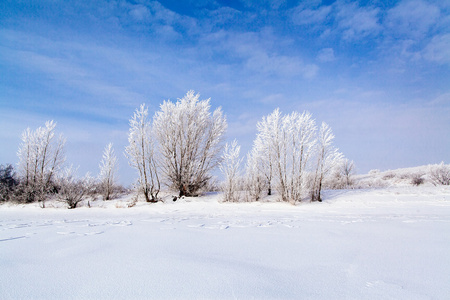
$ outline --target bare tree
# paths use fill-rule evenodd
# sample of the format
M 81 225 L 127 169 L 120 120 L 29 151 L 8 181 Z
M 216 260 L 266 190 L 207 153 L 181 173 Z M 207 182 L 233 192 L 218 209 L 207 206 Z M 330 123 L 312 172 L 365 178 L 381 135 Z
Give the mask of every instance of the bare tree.
M 42 201 L 44 207 L 45 196 L 51 188 L 51 184 L 54 178 L 57 174 L 65 160 L 64 152 L 65 138 L 61 135 L 56 139 L 55 132 L 56 123 L 52 121 L 47 121 L 44 127 L 40 127 L 33 131 L 28 127 L 22 134 L 22 142 L 18 151 L 19 162 L 18 164 L 21 180 L 24 187 L 24 202 Z
M 220 161 L 220 153 L 223 148 L 223 137 L 227 127 L 226 120 L 220 108 L 216 109 L 211 115 L 210 110 L 210 99 L 199 101 L 199 94 L 194 95 L 194 91 L 189 91 L 183 98 L 174 103 L 168 100 L 163 102 L 155 116 L 153 125 L 157 136 L 160 151 L 162 158 L 162 169 L 169 184 L 172 189 L 179 191 L 179 196 L 196 196 L 200 190 L 206 186 L 211 178 L 210 172 L 217 167 Z
M 344 179 L 345 185 L 347 188 L 353 184 L 352 178 L 353 174 L 354 176 L 355 170 L 354 162 L 349 160 L 350 159 L 344 159 L 342 162 L 340 169 L 340 172 Z
M 239 202 L 239 195 L 237 190 L 239 185 L 240 173 L 240 166 L 243 158 L 239 158 L 240 148 L 235 139 L 231 144 L 226 144 L 222 157 L 222 161 L 219 166 L 220 170 L 221 170 L 225 177 L 222 189 L 224 194 L 224 201 L 233 202 Z
M 99 166 L 100 170 L 99 178 L 100 182 L 101 192 L 103 195 L 104 200 L 109 200 L 112 198 L 114 189 L 117 169 L 117 158 L 114 151 L 112 143 L 109 143 L 104 150 L 102 159 Z
M 311 196 L 311 201 L 322 201 L 321 194 L 322 187 L 324 180 L 331 170 L 339 166 L 343 158 L 343 156 L 332 144 L 334 137 L 330 127 L 324 122 L 323 122 L 318 134 L 317 153 L 317 164 L 315 173 L 313 179 L 312 189 Z
M 129 161 L 130 166 L 136 169 L 139 175 L 138 182 L 138 190 L 142 192 L 147 202 L 155 202 L 158 200 L 158 196 L 160 189 L 160 181 L 158 172 L 159 167 L 155 151 L 154 138 L 150 122 L 148 119 L 148 110 L 143 103 L 138 110 L 136 110 L 129 122 L 130 126 L 128 137 L 129 144 L 125 149 L 125 154 Z

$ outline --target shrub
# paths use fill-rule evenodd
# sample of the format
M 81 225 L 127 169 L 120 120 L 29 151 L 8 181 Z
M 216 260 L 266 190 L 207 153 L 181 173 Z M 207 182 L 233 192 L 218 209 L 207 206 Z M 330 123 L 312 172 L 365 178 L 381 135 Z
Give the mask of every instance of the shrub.
M 439 163 L 441 164 L 431 166 L 430 171 L 430 176 L 431 182 L 435 185 L 450 185 L 450 165 L 445 165 L 444 162 Z
M 422 178 L 422 174 L 413 174 L 411 180 L 411 184 L 412 184 L 416 186 L 418 186 L 424 183 L 424 178 Z
M 16 174 L 14 168 L 11 164 L 5 165 L 7 166 L 0 165 L 0 202 L 8 201 L 11 200 L 13 194 L 15 189 L 19 183 L 17 177 L 16 179 Z

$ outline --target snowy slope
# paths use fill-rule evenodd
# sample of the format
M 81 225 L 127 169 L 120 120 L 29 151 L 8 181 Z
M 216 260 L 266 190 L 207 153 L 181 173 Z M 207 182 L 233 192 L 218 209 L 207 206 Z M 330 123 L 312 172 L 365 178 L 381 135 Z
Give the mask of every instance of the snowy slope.
M 220 194 L 172 202 L 152 204 L 139 203 L 133 208 L 117 208 L 125 205 L 130 199 L 106 203 L 104 207 L 83 207 L 73 210 L 58 208 L 40 209 L 37 205 L 17 206 L 0 205 L 0 298 L 77 299 L 294 299 L 446 299 L 450 293 L 450 191 L 449 187 L 412 186 L 367 190 L 334 191 L 326 192 L 324 203 L 309 203 L 296 206 L 283 203 L 220 203 Z

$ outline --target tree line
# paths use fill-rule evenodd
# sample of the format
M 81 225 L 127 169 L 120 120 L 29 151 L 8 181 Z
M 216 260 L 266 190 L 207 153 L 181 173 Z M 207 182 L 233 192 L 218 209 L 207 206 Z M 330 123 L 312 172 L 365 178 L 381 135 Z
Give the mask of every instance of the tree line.
M 163 188 L 177 193 L 177 197 L 196 196 L 211 188 L 214 170 L 219 168 L 224 178 L 220 184 L 224 202 L 257 201 L 272 195 L 281 201 L 294 203 L 302 201 L 322 201 L 322 191 L 325 186 L 335 188 L 349 187 L 352 183 L 353 163 L 344 157 L 333 144 L 334 136 L 330 127 L 325 123 L 318 125 L 309 112 L 284 114 L 278 108 L 257 123 L 257 133 L 251 151 L 243 158 L 240 154 L 240 147 L 236 141 L 225 143 L 227 120 L 220 107 L 211 112 L 210 99 L 200 100 L 200 95 L 189 90 L 184 97 L 174 102 L 168 100 L 163 102 L 157 112 L 151 117 L 145 103 L 137 109 L 129 121 L 128 144 L 124 151 L 129 163 L 136 171 L 135 191 L 148 202 L 160 201 L 160 193 Z M 46 199 L 54 197 L 67 203 L 69 208 L 74 208 L 84 199 L 100 195 L 105 200 L 111 199 L 125 190 L 116 183 L 117 157 L 111 143 L 106 146 L 99 167 L 99 174 L 95 178 L 88 174 L 83 177 L 76 176 L 76 168 L 66 165 L 64 150 L 66 140 L 63 135 L 56 135 L 56 122 L 50 121 L 35 130 L 28 128 L 22 133 L 18 154 L 17 174 L 13 165 L 0 166 L 0 201 L 39 202 L 44 208 Z

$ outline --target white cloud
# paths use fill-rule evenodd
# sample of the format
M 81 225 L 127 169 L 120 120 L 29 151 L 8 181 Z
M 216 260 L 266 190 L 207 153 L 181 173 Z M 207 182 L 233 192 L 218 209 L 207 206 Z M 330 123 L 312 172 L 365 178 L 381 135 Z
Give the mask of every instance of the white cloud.
M 450 92 L 448 92 L 443 94 L 442 94 L 438 96 L 429 103 L 432 105 L 450 105 Z
M 434 37 L 424 50 L 424 54 L 423 55 L 425 59 L 439 63 L 444 64 L 450 64 L 450 34 L 439 35 Z
M 151 14 L 148 8 L 140 4 L 136 4 L 138 5 L 133 5 L 129 12 L 129 13 L 132 17 L 134 19 L 139 22 L 147 20 L 150 18 Z
M 372 35 L 378 34 L 382 28 L 379 22 L 379 14 L 380 12 L 378 8 L 366 7 L 359 7 L 357 3 L 336 2 L 336 10 L 337 8 L 336 20 L 338 24 L 338 28 L 342 31 L 343 38 L 347 40 L 353 40 L 363 38 Z
M 330 62 L 335 60 L 334 52 L 333 48 L 324 48 L 320 50 L 317 56 L 317 59 L 321 62 Z
M 302 25 L 318 24 L 323 22 L 329 15 L 331 11 L 331 6 L 323 6 L 317 9 L 311 9 L 302 7 L 304 6 L 299 6 L 293 10 L 292 19 L 295 24 Z
M 385 24 L 394 36 L 400 36 L 408 38 L 418 39 L 423 37 L 437 21 L 440 15 L 440 11 L 438 7 L 432 4 L 419 0 L 406 0 L 401 2 L 396 6 L 388 11 Z

